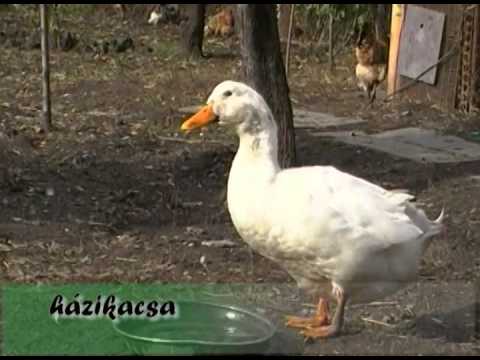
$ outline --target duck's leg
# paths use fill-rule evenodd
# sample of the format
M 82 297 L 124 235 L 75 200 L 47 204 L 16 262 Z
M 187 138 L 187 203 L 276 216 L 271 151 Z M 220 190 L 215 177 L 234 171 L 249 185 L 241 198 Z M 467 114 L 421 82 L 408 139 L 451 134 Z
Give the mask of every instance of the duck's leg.
M 330 324 L 329 311 L 328 304 L 326 300 L 320 297 L 317 307 L 316 312 L 314 316 L 310 318 L 297 317 L 293 316 L 287 316 L 287 322 L 284 324 L 288 327 L 299 328 L 306 328 L 320 326 L 324 326 Z
M 343 325 L 344 315 L 344 311 L 347 300 L 347 297 L 344 292 L 342 288 L 335 284 L 334 285 L 334 294 L 337 300 L 337 307 L 333 319 L 331 323 L 327 325 L 316 326 L 314 325 L 306 328 L 300 333 L 307 338 L 314 338 L 312 339 L 330 337 L 338 335 L 341 330 Z
M 375 92 L 374 88 L 372 84 L 371 84 L 366 87 L 367 98 L 368 102 L 364 104 L 363 109 L 363 110 L 370 109 L 373 105 L 374 98 L 375 96 Z
M 369 103 L 372 105 L 376 98 L 376 91 L 377 85 L 375 84 L 373 84 L 372 87 L 370 94 L 370 98 Z

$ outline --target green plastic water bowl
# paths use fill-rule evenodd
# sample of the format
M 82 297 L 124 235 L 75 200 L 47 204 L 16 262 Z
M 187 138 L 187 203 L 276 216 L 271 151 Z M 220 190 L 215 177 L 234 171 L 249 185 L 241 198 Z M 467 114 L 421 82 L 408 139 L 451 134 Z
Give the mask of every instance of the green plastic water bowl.
M 175 303 L 176 317 L 166 318 L 158 317 L 154 319 L 144 318 L 126 318 L 116 321 L 113 326 L 116 332 L 125 339 L 130 353 L 137 355 L 182 355 L 263 354 L 267 351 L 276 330 L 271 322 L 257 314 L 237 307 L 200 302 L 181 301 Z
M 470 138 L 468 139 L 478 142 L 480 142 L 480 131 L 473 131 L 475 132 L 471 132 L 468 137 Z

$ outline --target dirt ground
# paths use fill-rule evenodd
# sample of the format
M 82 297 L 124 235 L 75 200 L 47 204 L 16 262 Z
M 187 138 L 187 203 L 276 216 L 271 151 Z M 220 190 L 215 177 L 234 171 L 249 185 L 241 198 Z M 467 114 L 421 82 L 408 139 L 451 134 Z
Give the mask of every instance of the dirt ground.
M 480 178 L 480 163 L 435 165 L 416 163 L 377 152 L 342 144 L 298 129 L 296 137 L 299 164 L 330 164 L 388 188 L 405 188 L 412 192 L 430 216 L 435 216 L 445 205 L 448 237 L 435 240 L 422 263 L 419 281 L 382 304 L 348 308 L 345 334 L 337 338 L 305 344 L 297 334 L 282 327 L 282 316 L 287 312 L 301 313 L 313 301 L 298 293 L 291 278 L 279 266 L 253 254 L 237 235 L 230 221 L 223 197 L 230 164 L 236 150 L 236 138 L 213 127 L 188 136 L 179 132 L 179 126 L 184 117 L 178 108 L 203 102 L 216 84 L 225 79 L 241 79 L 241 60 L 236 39 L 206 39 L 205 47 L 208 58 L 197 62 L 184 61 L 178 54 L 179 27 L 173 24 L 149 26 L 144 19 L 132 18 L 122 21 L 116 13 L 98 10 L 82 17 L 80 11 L 62 15 L 62 27 L 79 37 L 79 43 L 71 51 L 51 50 L 52 99 L 54 131 L 45 137 L 39 130 L 41 111 L 41 50 L 29 46 L 37 19 L 32 12 L 0 11 L 0 215 L 0 280 L 14 282 L 92 282 L 105 281 L 282 284 L 288 296 L 277 295 L 274 306 L 267 307 L 269 316 L 279 324 L 279 341 L 271 352 L 317 354 L 474 354 L 480 350 L 478 293 L 480 262 Z M 386 104 L 378 101 L 372 109 L 362 108 L 366 101 L 355 85 L 351 52 L 337 60 L 336 72 L 327 72 L 326 55 L 312 54 L 298 44 L 293 50 L 289 81 L 294 106 L 338 115 L 360 117 L 369 121 L 362 129 L 371 132 L 414 125 L 463 136 L 480 127 L 475 117 L 443 112 L 432 105 L 404 100 Z M 127 39 L 132 38 L 135 47 L 124 52 L 96 53 L 86 47 L 96 42 Z M 201 244 L 209 240 L 231 240 L 227 247 L 209 247 Z

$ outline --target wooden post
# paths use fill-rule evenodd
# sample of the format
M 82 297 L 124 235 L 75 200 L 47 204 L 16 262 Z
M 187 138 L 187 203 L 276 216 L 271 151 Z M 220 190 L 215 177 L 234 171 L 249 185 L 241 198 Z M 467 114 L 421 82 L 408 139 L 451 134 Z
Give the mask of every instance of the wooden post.
M 329 67 L 330 71 L 333 71 L 334 67 L 334 63 L 333 46 L 333 31 L 334 17 L 332 13 L 330 13 L 329 16 Z
M 403 4 L 392 4 L 391 31 L 390 39 L 389 56 L 388 70 L 387 81 L 387 96 L 393 94 L 396 88 L 398 59 L 399 55 L 400 41 L 402 26 L 404 17 L 405 5 Z
M 295 4 L 291 4 L 290 9 L 290 15 L 289 22 L 288 35 L 286 51 L 285 71 L 287 79 L 288 79 L 289 65 L 291 44 L 293 31 L 294 15 Z
M 284 42 L 288 39 L 289 20 L 292 9 L 293 4 L 277 4 L 278 26 L 280 37 L 280 42 Z
M 470 86 L 471 90 L 469 96 L 469 105 L 470 111 L 478 110 L 480 106 L 480 95 L 476 88 L 477 84 L 480 84 L 480 73 L 479 75 L 480 67 L 479 55 L 480 47 L 480 9 L 477 5 L 476 9 L 473 9 L 474 13 L 474 20 L 473 41 L 472 62 L 473 66 L 471 70 L 471 82 Z
M 43 119 L 42 126 L 44 131 L 47 132 L 50 130 L 51 120 L 51 109 L 50 90 L 50 86 L 49 51 L 49 43 L 48 4 L 40 4 L 41 30 L 41 38 L 42 60 L 42 79 L 43 101 L 42 107 L 43 113 Z

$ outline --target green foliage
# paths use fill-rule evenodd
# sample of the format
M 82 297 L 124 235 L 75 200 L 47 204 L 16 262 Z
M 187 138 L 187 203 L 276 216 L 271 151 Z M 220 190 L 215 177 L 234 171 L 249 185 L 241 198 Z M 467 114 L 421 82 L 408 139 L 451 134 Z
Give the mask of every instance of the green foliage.
M 61 4 L 57 9 L 58 13 L 59 16 L 76 17 L 86 16 L 91 15 L 95 12 L 95 5 L 93 4 Z M 49 6 L 52 10 L 53 6 Z
M 297 4 L 299 14 L 304 20 L 307 26 L 306 30 L 312 34 L 317 34 L 328 21 L 329 17 L 333 16 L 335 23 L 340 23 L 340 28 L 344 25 L 355 23 L 358 29 L 373 18 L 368 4 Z
M 302 4 L 297 6 L 302 10 L 307 13 L 308 16 L 317 17 L 326 17 L 332 15 L 334 16 L 335 20 L 344 20 L 356 18 L 360 18 L 365 19 L 370 16 L 370 7 L 366 4 Z

